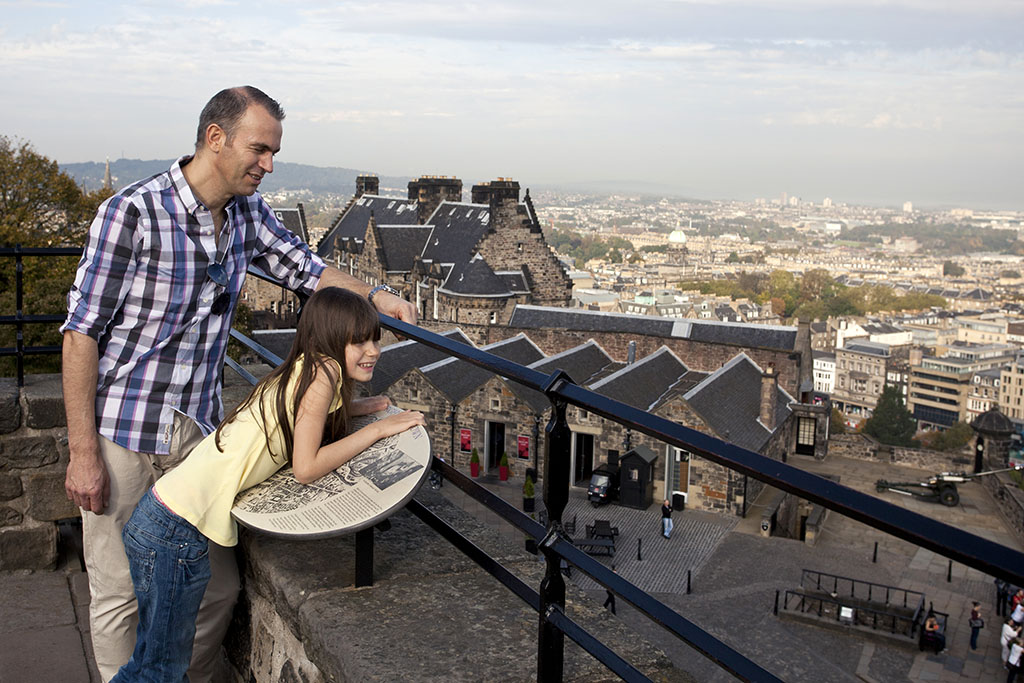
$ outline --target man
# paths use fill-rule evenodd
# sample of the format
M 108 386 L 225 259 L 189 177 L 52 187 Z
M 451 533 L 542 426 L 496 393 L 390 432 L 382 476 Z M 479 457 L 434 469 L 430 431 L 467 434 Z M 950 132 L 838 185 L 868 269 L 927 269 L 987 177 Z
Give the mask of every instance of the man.
M 222 371 L 232 316 L 250 263 L 294 291 L 310 294 L 321 286 L 340 286 L 368 296 L 379 311 L 415 324 L 416 308 L 393 294 L 328 267 L 280 223 L 256 191 L 264 175 L 273 171 L 273 157 L 280 149 L 284 114 L 278 103 L 256 88 L 248 86 L 220 91 L 201 112 L 194 157 L 181 157 L 168 171 L 127 187 L 101 205 L 90 230 L 75 282 L 68 296 L 69 314 L 63 326 L 63 378 L 70 456 L 66 480 L 67 496 L 83 509 L 84 548 L 91 592 L 90 621 L 96 661 L 103 679 L 108 681 L 132 654 L 137 617 L 133 587 L 120 536 L 122 527 L 144 492 L 221 420 Z M 238 591 L 237 569 L 232 551 L 211 545 L 212 578 L 198 620 L 189 680 L 206 682 L 210 678 Z
M 671 517 L 672 513 L 672 507 L 670 501 L 666 499 L 663 503 L 661 510 L 662 518 L 662 534 L 666 539 L 670 538 L 671 533 L 673 529 L 673 522 Z

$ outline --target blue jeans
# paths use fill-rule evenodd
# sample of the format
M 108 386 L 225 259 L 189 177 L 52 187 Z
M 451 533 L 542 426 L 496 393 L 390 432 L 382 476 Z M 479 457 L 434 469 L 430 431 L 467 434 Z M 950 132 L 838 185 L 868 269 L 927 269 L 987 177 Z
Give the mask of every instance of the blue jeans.
M 977 642 L 981 627 L 971 627 L 970 647 L 973 650 L 977 649 Z
M 208 553 L 208 540 L 193 525 L 173 513 L 157 500 L 151 488 L 143 497 L 125 526 L 122 534 L 139 610 L 139 621 L 135 649 L 129 662 L 122 667 L 110 683 L 133 681 L 177 683 L 184 681 L 191 657 L 198 610 L 210 578 L 210 563 Z
M 662 517 L 663 527 L 663 533 L 664 537 L 669 538 L 673 529 L 673 522 L 671 517 Z

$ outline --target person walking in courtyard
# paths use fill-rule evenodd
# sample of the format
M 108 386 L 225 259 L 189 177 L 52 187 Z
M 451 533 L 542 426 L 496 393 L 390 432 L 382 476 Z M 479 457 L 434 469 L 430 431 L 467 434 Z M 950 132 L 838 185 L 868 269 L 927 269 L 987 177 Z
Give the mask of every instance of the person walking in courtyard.
M 1000 640 L 1001 648 L 1001 660 L 1004 667 L 1008 667 L 1007 663 L 1010 651 L 1010 644 L 1020 633 L 1020 627 L 1016 625 L 1014 621 L 1008 618 L 1002 627 Z
M 971 650 L 977 650 L 977 642 L 980 631 L 984 626 L 984 621 L 981 615 L 980 602 L 974 601 L 970 614 L 969 623 L 971 630 L 970 646 Z
M 1020 638 L 1014 638 L 1010 644 L 1010 650 L 1007 665 L 1008 670 L 1007 683 L 1013 683 L 1016 679 L 1017 675 L 1021 668 L 1021 657 L 1024 652 L 1024 644 Z
M 672 512 L 672 508 L 669 500 L 664 500 L 661 510 L 662 518 L 662 531 L 663 535 L 666 539 L 670 538 L 671 533 L 673 529 L 673 522 L 671 516 Z
M 615 598 L 615 594 L 611 590 L 606 588 L 606 592 L 607 596 L 605 601 L 603 607 L 610 610 L 613 615 L 616 613 Z M 614 573 L 615 569 L 613 565 L 612 570 Z

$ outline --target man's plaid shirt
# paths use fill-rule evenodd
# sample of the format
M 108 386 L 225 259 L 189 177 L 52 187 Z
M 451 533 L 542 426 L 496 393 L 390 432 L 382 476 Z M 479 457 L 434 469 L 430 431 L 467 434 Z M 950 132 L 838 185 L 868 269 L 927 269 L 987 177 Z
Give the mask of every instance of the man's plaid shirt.
M 210 308 L 222 289 L 207 276 L 207 268 L 219 259 L 212 214 L 195 198 L 180 168 L 191 159 L 184 156 L 167 171 L 125 188 L 101 205 L 90 229 L 74 284 L 68 296 L 68 317 L 60 331 L 74 330 L 98 340 L 99 359 L 96 407 L 98 433 L 128 449 L 148 453 L 168 453 L 175 409 L 192 417 L 209 432 L 220 420 L 222 374 L 232 315 L 250 263 L 291 290 L 312 294 L 326 265 L 301 240 L 282 226 L 260 195 L 237 196 L 227 204 L 221 242 L 232 307 L 227 315 L 213 315 Z

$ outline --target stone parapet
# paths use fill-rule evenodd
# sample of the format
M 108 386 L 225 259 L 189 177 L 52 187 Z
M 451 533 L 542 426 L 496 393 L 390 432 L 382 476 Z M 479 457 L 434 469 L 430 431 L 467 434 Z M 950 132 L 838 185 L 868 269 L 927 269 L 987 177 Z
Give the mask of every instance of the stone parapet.
M 249 533 L 242 534 L 244 595 L 230 632 L 229 657 L 239 679 L 259 683 L 284 680 L 327 681 L 407 680 L 426 681 L 531 680 L 536 676 L 538 614 L 409 512 L 402 511 L 393 516 L 391 530 L 375 531 L 374 586 L 354 588 L 354 537 L 308 541 L 285 541 Z M 653 680 L 672 681 L 694 680 L 600 607 L 600 603 L 567 584 L 567 612 Z M 539 587 L 545 566 L 521 547 L 509 547 L 494 530 L 483 526 L 437 492 L 423 488 L 416 497 L 533 588 Z M 618 678 L 566 639 L 565 681 L 610 681 Z
M 889 463 L 917 469 L 940 471 L 961 471 L 970 469 L 973 462 L 973 450 L 969 445 L 958 451 L 939 451 L 927 449 L 889 446 L 880 443 L 868 435 L 857 433 L 849 434 L 831 435 L 828 442 L 828 453 L 850 458 Z
M 54 568 L 57 558 L 57 521 L 78 516 L 78 510 L 66 497 L 64 482 L 67 463 L 67 438 L 60 375 L 26 375 L 24 386 L 20 391 L 13 379 L 0 379 L 0 570 Z

